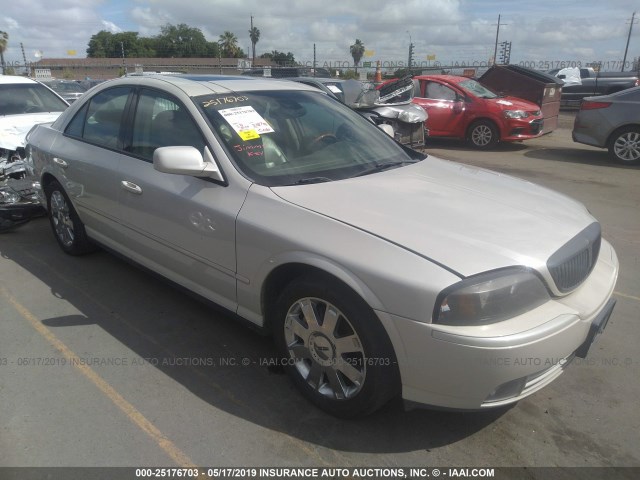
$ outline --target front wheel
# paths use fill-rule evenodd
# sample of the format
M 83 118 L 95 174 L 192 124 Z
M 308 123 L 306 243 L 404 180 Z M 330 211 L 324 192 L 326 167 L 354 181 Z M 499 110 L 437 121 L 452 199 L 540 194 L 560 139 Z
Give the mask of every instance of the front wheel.
M 54 235 L 58 243 L 64 252 L 73 255 L 81 255 L 98 249 L 89 239 L 86 234 L 83 224 L 64 190 L 57 181 L 53 181 L 45 186 L 45 193 L 47 201 L 48 215 Z
M 635 165 L 640 164 L 640 128 L 636 127 L 626 127 L 614 133 L 609 142 L 609 153 L 612 159 L 620 163 L 630 165 Z
M 286 371 L 303 394 L 318 407 L 333 415 L 344 418 L 367 415 L 378 409 L 399 393 L 400 385 L 396 358 L 386 332 L 369 306 L 355 293 L 335 279 L 321 276 L 309 276 L 295 281 L 286 287 L 278 300 L 274 325 L 274 337 Z
M 472 146 L 479 149 L 486 149 L 494 147 L 498 143 L 499 139 L 498 130 L 492 122 L 485 120 L 475 121 L 469 128 L 468 133 L 468 139 Z

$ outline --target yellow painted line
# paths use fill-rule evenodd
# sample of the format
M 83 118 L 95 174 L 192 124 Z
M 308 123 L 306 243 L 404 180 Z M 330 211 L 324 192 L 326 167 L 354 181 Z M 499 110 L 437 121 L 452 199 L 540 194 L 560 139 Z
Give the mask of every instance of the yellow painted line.
M 23 249 L 22 252 L 32 260 L 47 268 L 50 274 L 54 275 L 68 286 L 84 297 L 105 312 L 105 314 L 121 323 L 141 337 L 158 347 L 161 352 L 165 352 L 173 359 L 178 359 L 177 355 L 170 349 L 160 343 L 151 336 L 141 330 L 117 312 L 105 304 L 99 299 L 83 289 L 78 288 L 77 284 L 62 275 L 54 268 L 46 262 L 35 256 Z M 223 395 L 234 404 L 243 408 L 249 408 L 247 404 L 238 399 L 234 395 L 212 380 L 204 373 L 200 370 L 190 365 L 185 367 L 203 379 L 211 387 L 220 394 Z
M 108 315 L 148 341 L 159 347 L 161 351 L 165 352 L 173 358 L 177 358 L 176 354 L 170 349 L 159 343 L 152 337 L 142 331 L 117 312 L 110 308 L 97 298 L 86 291 L 82 289 L 78 288 L 77 284 L 71 281 L 61 274 L 53 267 L 43 260 L 33 255 L 23 248 L 21 248 L 22 253 L 35 262 L 48 269 L 50 274 L 54 275 L 68 286 L 74 290 L 104 311 Z M 218 393 L 224 396 L 236 405 L 244 409 L 253 411 L 254 409 L 217 383 L 213 381 L 204 373 L 199 369 L 189 366 L 188 369 L 203 379 L 208 386 L 213 388 Z M 323 459 L 316 450 L 308 446 L 305 442 L 290 435 L 285 432 L 282 432 L 286 439 L 315 459 L 322 465 L 330 466 L 333 464 Z
M 614 291 L 613 293 L 621 297 L 631 299 L 640 302 L 640 297 L 630 295 Z
M 174 462 L 183 468 L 197 468 L 194 462 L 171 441 L 139 411 L 91 368 L 82 362 L 80 358 L 44 325 L 27 309 L 18 302 L 4 287 L 0 287 L 0 293 L 14 308 L 21 316 L 31 324 L 36 331 L 40 334 L 90 381 L 109 398 L 113 404 L 119 408 L 129 419 L 133 423 L 146 433 Z

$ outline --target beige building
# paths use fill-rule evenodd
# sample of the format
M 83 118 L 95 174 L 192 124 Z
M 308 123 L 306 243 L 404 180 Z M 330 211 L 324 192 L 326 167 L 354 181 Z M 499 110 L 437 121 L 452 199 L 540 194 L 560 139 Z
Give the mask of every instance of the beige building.
M 108 79 L 118 77 L 126 73 L 155 72 L 168 72 L 214 74 L 240 75 L 244 70 L 251 68 L 251 61 L 246 59 L 229 58 L 93 58 L 43 58 L 37 62 L 33 62 L 30 66 L 31 70 L 30 76 L 35 76 L 35 71 L 50 70 L 52 78 L 77 80 L 92 79 Z M 275 65 L 268 59 L 256 59 L 254 67 L 269 67 Z

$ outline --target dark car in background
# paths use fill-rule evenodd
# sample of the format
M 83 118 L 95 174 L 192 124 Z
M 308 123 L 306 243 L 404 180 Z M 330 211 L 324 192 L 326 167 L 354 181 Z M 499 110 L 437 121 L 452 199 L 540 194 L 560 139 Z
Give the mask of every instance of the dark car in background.
M 603 148 L 607 148 L 612 159 L 620 163 L 630 165 L 640 165 L 640 86 L 612 94 L 585 98 L 575 119 L 572 137 L 575 142 Z
M 308 85 L 320 89 L 345 104 L 344 84 L 345 80 L 341 79 L 318 77 L 293 77 L 287 79 Z
M 550 70 L 548 73 L 555 76 L 564 82 L 562 89 L 562 105 L 575 106 L 583 99 L 590 96 L 607 95 L 635 87 L 640 86 L 639 74 L 637 71 L 623 72 L 601 72 L 589 67 L 578 68 L 574 67 L 569 68 Z
M 75 81 L 69 80 L 48 80 L 42 82 L 61 96 L 66 101 L 71 104 L 80 97 L 83 93 L 87 91 L 86 87 Z

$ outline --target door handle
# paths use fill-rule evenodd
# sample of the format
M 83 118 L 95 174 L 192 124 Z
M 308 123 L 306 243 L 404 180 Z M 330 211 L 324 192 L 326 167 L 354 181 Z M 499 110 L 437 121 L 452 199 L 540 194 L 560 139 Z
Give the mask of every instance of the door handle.
M 54 163 L 61 167 L 66 169 L 68 167 L 68 163 L 64 160 L 57 157 L 54 157 L 53 160 Z
M 139 195 L 143 193 L 143 191 L 141 187 L 131 182 L 123 180 L 122 182 L 121 180 L 121 187 L 126 190 L 135 194 Z

